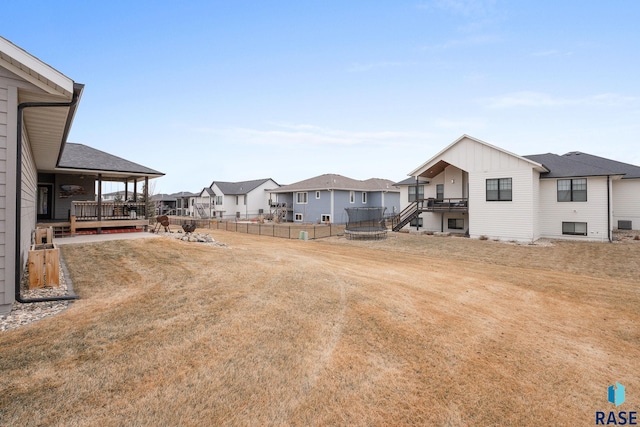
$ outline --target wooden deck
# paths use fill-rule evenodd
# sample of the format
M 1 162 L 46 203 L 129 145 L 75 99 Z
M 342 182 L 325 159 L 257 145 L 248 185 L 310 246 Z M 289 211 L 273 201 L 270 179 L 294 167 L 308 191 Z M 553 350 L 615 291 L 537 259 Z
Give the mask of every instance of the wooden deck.
M 40 222 L 36 224 L 36 228 L 43 228 L 52 227 L 56 236 L 73 235 L 77 234 L 83 230 L 97 229 L 99 233 L 101 229 L 126 228 L 140 228 L 145 231 L 149 225 L 149 219 L 114 219 L 92 220 L 78 220 L 72 216 L 70 221 L 52 221 Z

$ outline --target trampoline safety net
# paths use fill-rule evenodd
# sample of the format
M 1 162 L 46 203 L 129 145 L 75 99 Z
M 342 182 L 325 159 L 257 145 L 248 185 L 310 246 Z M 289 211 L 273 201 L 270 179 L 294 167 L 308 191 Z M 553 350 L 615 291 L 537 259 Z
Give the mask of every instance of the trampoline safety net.
M 345 208 L 348 216 L 348 221 L 345 229 L 345 233 L 348 238 L 366 238 L 377 239 L 386 237 L 387 228 L 384 218 L 385 207 L 359 207 L 357 208 Z

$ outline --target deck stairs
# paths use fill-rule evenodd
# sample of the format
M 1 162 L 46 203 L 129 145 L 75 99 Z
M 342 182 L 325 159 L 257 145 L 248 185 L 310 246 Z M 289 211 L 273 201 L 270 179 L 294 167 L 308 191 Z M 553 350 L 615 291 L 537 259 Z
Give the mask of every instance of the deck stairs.
M 208 214 L 206 210 L 202 204 L 198 203 L 196 203 L 195 206 L 197 211 L 200 218 L 208 218 Z
M 421 204 L 416 201 L 414 201 L 403 210 L 398 215 L 394 221 L 394 224 L 392 228 L 393 231 L 399 231 L 411 221 L 419 216 L 422 211 L 420 208 Z

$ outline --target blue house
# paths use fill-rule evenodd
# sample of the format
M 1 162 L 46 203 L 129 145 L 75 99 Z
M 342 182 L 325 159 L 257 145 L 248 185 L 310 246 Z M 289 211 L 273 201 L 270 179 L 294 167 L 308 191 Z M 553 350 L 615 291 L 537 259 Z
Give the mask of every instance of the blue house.
M 391 180 L 375 178 L 364 180 L 357 180 L 336 174 L 325 174 L 268 191 L 271 195 L 270 204 L 273 215 L 283 221 L 306 223 L 346 223 L 348 219 L 345 208 L 362 207 L 386 207 L 386 215 L 393 215 L 400 212 L 400 191 Z

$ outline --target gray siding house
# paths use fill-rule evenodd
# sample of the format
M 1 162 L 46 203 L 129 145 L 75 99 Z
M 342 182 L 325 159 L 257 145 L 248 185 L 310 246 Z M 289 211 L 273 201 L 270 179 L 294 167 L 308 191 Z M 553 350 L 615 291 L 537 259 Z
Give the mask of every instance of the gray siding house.
M 117 180 L 134 183 L 164 174 L 78 144 L 67 143 L 67 139 L 84 87 L 0 36 L 0 315 L 9 312 L 14 301 L 20 299 L 19 290 L 33 231 L 38 221 L 53 221 L 62 217 L 64 222 L 73 221 L 72 212 L 78 201 L 99 218 L 86 221 L 99 230 L 110 219 L 115 223 L 136 226 L 143 220 L 121 212 L 116 219 L 113 207 L 108 216 L 103 209 L 101 194 L 95 195 L 96 182 L 100 183 L 104 180 Z
M 388 216 L 398 213 L 400 209 L 400 191 L 390 180 L 375 178 L 364 180 L 357 180 L 336 174 L 325 174 L 271 190 L 271 208 L 282 221 L 313 223 L 346 223 L 348 219 L 345 208 L 364 207 L 385 207 Z

